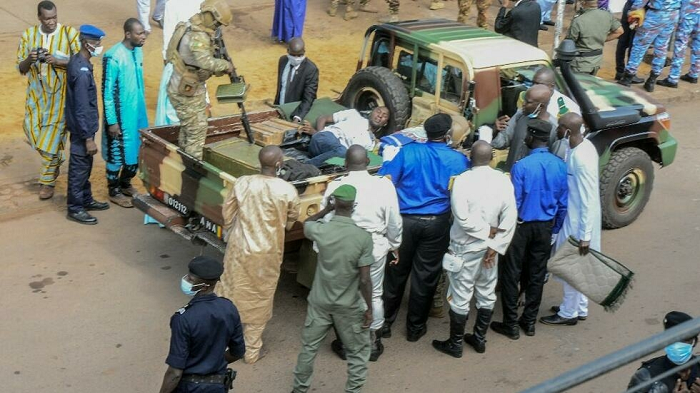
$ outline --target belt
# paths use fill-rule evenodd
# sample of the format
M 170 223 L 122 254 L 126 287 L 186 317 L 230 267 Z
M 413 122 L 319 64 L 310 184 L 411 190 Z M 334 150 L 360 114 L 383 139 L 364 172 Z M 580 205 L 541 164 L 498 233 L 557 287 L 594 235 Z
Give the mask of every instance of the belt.
M 597 49 L 599 50 L 594 50 L 586 52 L 580 52 L 578 55 L 578 57 L 589 57 L 602 55 L 603 53 L 602 49 Z
M 544 221 L 525 221 L 519 218 L 518 217 L 517 223 L 518 225 L 527 224 L 547 223 L 552 223 L 553 221 L 553 219 Z
M 449 213 L 442 213 L 444 214 L 434 215 L 424 215 L 406 214 L 402 215 L 406 218 L 409 218 L 421 220 L 430 221 L 438 219 L 444 216 Z
M 196 375 L 198 374 L 184 374 L 180 381 L 196 383 L 197 384 L 201 383 L 216 384 L 224 384 L 224 382 L 226 375 L 224 374 Z

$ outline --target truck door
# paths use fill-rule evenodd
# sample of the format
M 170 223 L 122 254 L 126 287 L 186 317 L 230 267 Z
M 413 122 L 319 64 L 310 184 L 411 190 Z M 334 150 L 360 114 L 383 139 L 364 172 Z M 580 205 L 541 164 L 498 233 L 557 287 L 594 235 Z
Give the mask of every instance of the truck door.
M 440 78 L 438 64 L 438 60 L 430 56 L 429 52 L 418 49 L 418 56 L 416 56 L 413 49 L 397 46 L 395 52 L 392 68 L 403 80 L 409 90 L 409 93 L 412 98 L 412 107 L 411 118 L 408 125 L 410 127 L 421 124 L 428 117 L 438 111 L 438 100 L 436 96 L 436 89 Z

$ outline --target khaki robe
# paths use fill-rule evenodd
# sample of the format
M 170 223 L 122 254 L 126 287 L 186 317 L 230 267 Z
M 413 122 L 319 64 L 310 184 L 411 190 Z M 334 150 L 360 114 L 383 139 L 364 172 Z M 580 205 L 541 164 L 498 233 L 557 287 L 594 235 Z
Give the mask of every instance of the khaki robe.
M 224 262 L 225 271 L 221 278 L 221 293 L 235 303 L 244 324 L 265 324 L 272 316 L 273 299 L 280 272 L 283 256 L 285 236 L 285 228 L 290 228 L 299 216 L 300 201 L 296 189 L 290 184 L 282 179 L 261 175 L 253 175 L 238 178 L 224 204 L 223 209 L 224 222 L 229 231 Z

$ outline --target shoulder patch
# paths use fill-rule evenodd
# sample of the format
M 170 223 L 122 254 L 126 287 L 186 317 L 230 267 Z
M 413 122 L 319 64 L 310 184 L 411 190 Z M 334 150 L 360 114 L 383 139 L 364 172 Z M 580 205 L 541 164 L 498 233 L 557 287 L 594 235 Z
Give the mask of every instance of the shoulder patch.
M 189 303 L 187 304 L 176 311 L 176 315 L 177 314 L 181 315 L 184 314 L 188 307 L 189 309 L 190 305 Z

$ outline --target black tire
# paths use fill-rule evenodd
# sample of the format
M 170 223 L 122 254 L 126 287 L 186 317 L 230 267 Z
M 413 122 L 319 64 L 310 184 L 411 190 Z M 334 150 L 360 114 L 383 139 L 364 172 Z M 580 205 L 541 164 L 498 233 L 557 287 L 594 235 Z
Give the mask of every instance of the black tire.
M 609 161 L 602 173 L 600 179 L 600 188 L 603 228 L 612 229 L 626 226 L 634 222 L 641 213 L 649 200 L 653 188 L 654 176 L 654 170 L 652 162 L 648 154 L 639 148 L 629 147 L 613 152 Z
M 400 78 L 387 68 L 383 67 L 370 66 L 359 71 L 352 76 L 341 97 L 341 105 L 361 111 L 369 111 L 379 106 L 386 106 L 390 112 L 390 119 L 379 136 L 390 134 L 397 130 L 403 129 L 410 116 L 411 108 L 411 101 L 406 88 Z

